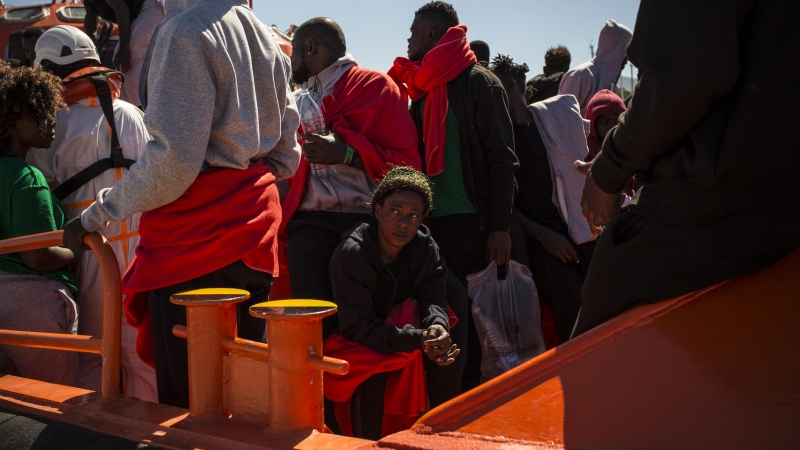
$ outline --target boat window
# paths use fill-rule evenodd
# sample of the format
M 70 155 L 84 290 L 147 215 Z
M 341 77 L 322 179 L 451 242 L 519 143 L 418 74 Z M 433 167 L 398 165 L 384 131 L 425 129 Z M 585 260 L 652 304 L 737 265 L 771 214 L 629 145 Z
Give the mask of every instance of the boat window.
M 84 19 L 86 15 L 86 9 L 82 6 L 66 6 L 57 10 L 57 15 L 60 20 L 64 22 L 70 22 L 83 23 Z
M 12 22 L 35 22 L 43 19 L 49 15 L 49 8 L 42 6 L 35 6 L 31 7 L 26 7 L 9 9 L 2 15 L 2 21 L 7 23 Z

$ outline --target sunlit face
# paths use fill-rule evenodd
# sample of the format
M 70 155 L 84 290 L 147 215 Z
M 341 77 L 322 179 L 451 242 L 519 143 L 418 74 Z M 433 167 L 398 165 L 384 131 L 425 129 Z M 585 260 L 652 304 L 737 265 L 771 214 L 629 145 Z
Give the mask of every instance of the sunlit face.
M 425 205 L 423 200 L 419 194 L 412 191 L 404 190 L 388 195 L 381 204 L 377 204 L 375 208 L 375 216 L 378 221 L 379 238 L 382 246 L 391 249 L 400 250 L 414 238 L 423 220 Z
M 18 138 L 25 147 L 45 148 L 49 148 L 55 139 L 55 121 L 48 121 L 41 125 L 35 121 L 33 117 L 29 114 L 22 114 L 15 122 Z
M 408 50 L 407 54 L 409 59 L 413 61 L 421 61 L 427 53 L 432 47 L 429 42 L 432 31 L 431 27 L 419 16 L 416 16 L 411 26 L 411 35 L 408 40 Z
M 607 113 L 598 117 L 595 121 L 595 130 L 598 137 L 601 142 L 603 141 L 608 133 L 613 127 L 617 125 L 619 114 Z

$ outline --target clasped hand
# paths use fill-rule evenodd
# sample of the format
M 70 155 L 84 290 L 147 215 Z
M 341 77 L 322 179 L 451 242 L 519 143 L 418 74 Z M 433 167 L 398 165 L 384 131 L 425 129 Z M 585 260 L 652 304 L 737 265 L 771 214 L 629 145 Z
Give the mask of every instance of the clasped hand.
M 432 325 L 422 333 L 422 350 L 430 359 L 440 366 L 447 366 L 454 362 L 456 357 L 460 352 L 456 345 L 452 343 L 449 333 L 440 325 Z
M 575 161 L 574 165 L 576 170 L 586 176 L 586 179 L 581 204 L 583 216 L 587 221 L 590 227 L 592 233 L 595 238 L 599 237 L 603 232 L 603 228 L 619 213 L 622 203 L 622 191 L 615 194 L 610 194 L 600 189 L 594 181 L 591 175 L 592 162 Z
M 330 133 L 326 135 L 314 134 L 306 134 L 300 137 L 303 153 L 307 161 L 313 164 L 328 165 L 343 164 L 347 154 L 347 145 L 339 136 L 334 133 Z

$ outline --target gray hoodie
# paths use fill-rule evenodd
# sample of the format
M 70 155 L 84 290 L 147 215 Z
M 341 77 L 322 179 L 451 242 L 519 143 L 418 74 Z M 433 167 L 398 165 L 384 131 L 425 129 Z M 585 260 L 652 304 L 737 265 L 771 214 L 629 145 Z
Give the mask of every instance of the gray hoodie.
M 291 177 L 299 164 L 301 152 L 296 139 L 299 117 L 293 97 L 288 90 L 286 63 L 269 29 L 257 19 L 244 0 L 171 0 L 166 3 L 166 18 L 156 31 L 145 60 L 149 66 L 142 91 L 147 93 L 142 103 L 147 105 L 145 124 L 152 138 L 141 157 L 113 188 L 100 191 L 94 204 L 83 212 L 81 222 L 88 231 L 101 231 L 110 220 L 123 220 L 135 213 L 151 210 L 172 202 L 182 195 L 205 167 L 246 169 L 251 162 L 263 158 L 279 180 Z
M 623 62 L 626 56 L 627 47 L 631 40 L 632 34 L 631 30 L 625 26 L 617 23 L 613 20 L 608 20 L 600 35 L 596 54 L 593 59 L 580 65 L 565 74 L 561 82 L 558 95 L 574 95 L 579 102 L 581 116 L 585 117 L 588 104 L 595 94 L 601 90 L 606 89 L 616 92 L 615 86 L 621 72 Z

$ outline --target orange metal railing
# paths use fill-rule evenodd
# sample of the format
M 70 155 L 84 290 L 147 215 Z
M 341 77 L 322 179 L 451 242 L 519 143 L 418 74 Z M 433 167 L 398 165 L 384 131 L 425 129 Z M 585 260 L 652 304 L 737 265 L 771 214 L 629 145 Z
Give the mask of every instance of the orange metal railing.
M 8 330 L 0 330 L 0 344 L 66 351 L 100 354 L 103 362 L 101 391 L 103 399 L 120 395 L 120 350 L 122 309 L 119 267 L 113 250 L 105 238 L 97 233 L 91 233 L 83 240 L 98 258 L 104 290 L 102 338 L 79 335 L 31 332 Z M 0 254 L 14 253 L 62 245 L 63 231 L 56 231 L 4 240 L 0 240 Z

